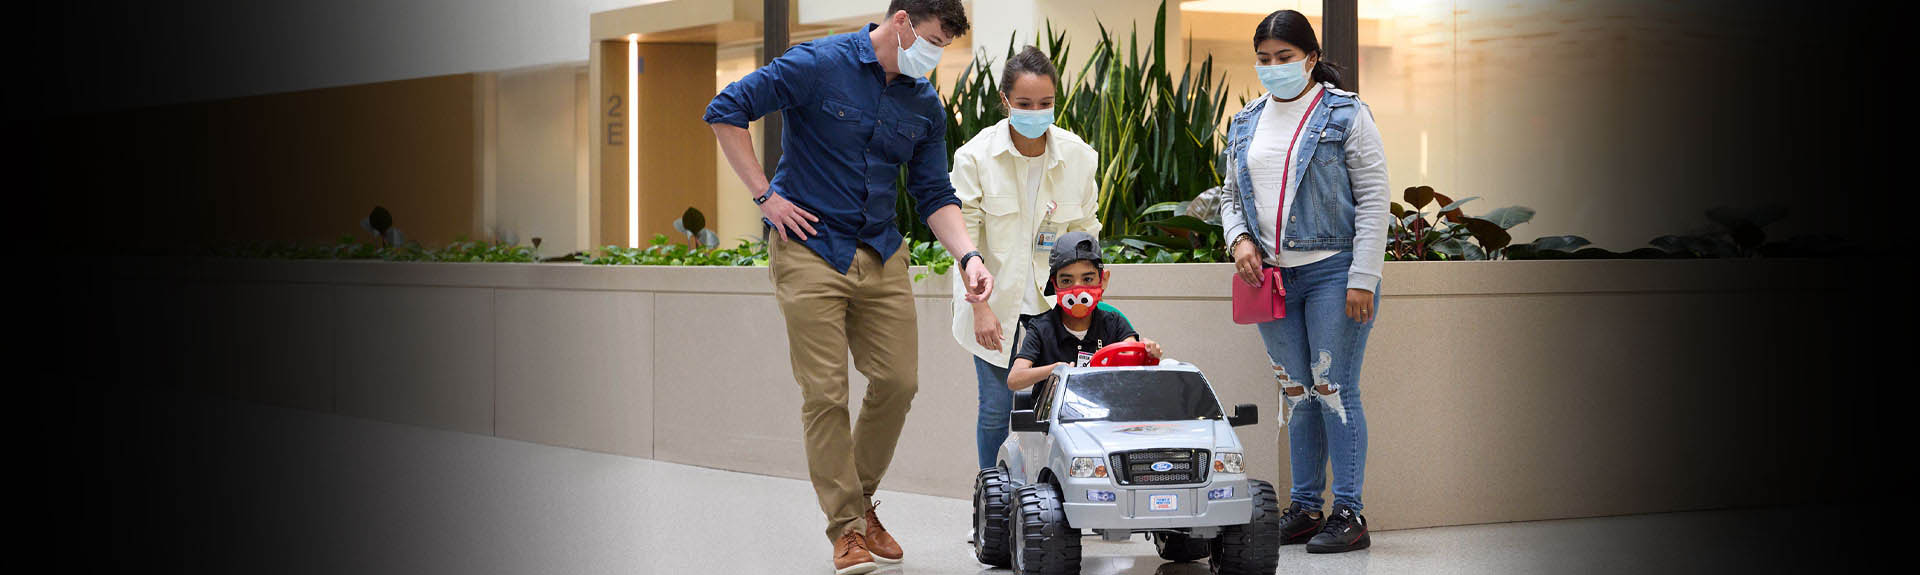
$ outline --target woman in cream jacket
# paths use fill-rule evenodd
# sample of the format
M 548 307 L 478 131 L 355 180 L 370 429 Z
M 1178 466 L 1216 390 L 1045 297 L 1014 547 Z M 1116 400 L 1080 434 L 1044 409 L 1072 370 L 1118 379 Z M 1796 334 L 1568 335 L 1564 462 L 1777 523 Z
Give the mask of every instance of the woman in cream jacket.
M 1058 74 L 1048 58 L 1030 45 L 1007 62 L 1000 85 L 1009 118 L 984 129 L 956 151 L 951 176 L 970 237 L 980 249 L 999 286 L 986 302 L 970 303 L 959 297 L 954 298 L 953 336 L 973 357 L 979 389 L 979 412 L 976 435 L 980 468 L 994 467 L 997 449 L 1008 436 L 1012 394 L 1006 383 L 1016 319 L 1022 314 L 1037 314 L 1050 308 L 1042 293 L 1048 271 L 1047 255 L 1055 238 L 1068 231 L 1085 231 L 1097 236 L 1102 224 L 1097 219 L 1096 152 L 1076 135 L 1051 124 Z

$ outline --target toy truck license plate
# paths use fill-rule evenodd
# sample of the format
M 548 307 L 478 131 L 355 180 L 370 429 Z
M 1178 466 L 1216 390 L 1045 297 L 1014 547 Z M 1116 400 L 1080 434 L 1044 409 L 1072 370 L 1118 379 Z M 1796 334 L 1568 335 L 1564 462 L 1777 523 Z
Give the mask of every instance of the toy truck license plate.
M 1157 494 L 1149 496 L 1149 507 L 1150 511 L 1158 512 L 1167 511 L 1174 511 L 1178 509 L 1178 496 L 1174 494 Z

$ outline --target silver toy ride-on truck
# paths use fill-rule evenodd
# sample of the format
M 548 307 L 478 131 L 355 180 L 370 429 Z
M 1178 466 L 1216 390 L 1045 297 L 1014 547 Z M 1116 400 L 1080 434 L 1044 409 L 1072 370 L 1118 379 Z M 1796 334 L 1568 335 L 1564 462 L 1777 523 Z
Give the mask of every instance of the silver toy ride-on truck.
M 1257 423 L 1256 405 L 1240 404 L 1228 418 L 1203 374 L 1191 364 L 1152 361 L 1138 342 L 1121 342 L 1099 350 L 1087 367 L 1057 367 L 1045 382 L 1016 393 L 1009 440 L 1001 447 L 996 467 L 979 471 L 974 490 L 974 547 L 978 561 L 1024 574 L 1050 575 L 1079 573 L 1082 536 L 1096 534 L 1109 541 L 1124 541 L 1136 533 L 1150 533 L 1160 557 L 1174 562 L 1207 559 L 1214 574 L 1274 573 L 1279 551 L 1279 500 L 1271 484 L 1247 477 L 1242 462 L 1244 451 L 1232 428 Z

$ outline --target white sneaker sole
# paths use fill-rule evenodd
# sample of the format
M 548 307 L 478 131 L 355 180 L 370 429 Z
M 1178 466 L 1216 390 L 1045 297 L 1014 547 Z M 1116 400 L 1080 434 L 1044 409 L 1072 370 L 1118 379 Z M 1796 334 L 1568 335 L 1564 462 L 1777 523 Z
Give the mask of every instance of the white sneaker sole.
M 895 559 L 888 558 L 875 554 L 871 555 L 877 563 L 890 565 L 901 563 L 904 557 Z
M 874 562 L 867 562 L 853 565 L 845 568 L 839 569 L 835 571 L 835 575 L 854 575 L 870 573 L 878 568 L 878 564 Z

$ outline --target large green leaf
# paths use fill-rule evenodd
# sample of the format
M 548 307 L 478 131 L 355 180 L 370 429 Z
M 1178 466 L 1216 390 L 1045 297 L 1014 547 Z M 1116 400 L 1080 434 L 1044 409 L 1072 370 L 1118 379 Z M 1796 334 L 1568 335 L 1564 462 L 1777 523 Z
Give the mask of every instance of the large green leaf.
M 1535 214 L 1535 210 L 1524 206 L 1513 206 L 1495 209 L 1481 217 L 1498 225 L 1503 229 L 1510 229 L 1515 226 L 1530 221 Z
M 1169 201 L 1155 204 L 1140 212 L 1141 215 L 1150 215 L 1158 213 L 1170 213 L 1176 215 L 1184 215 L 1186 202 Z

